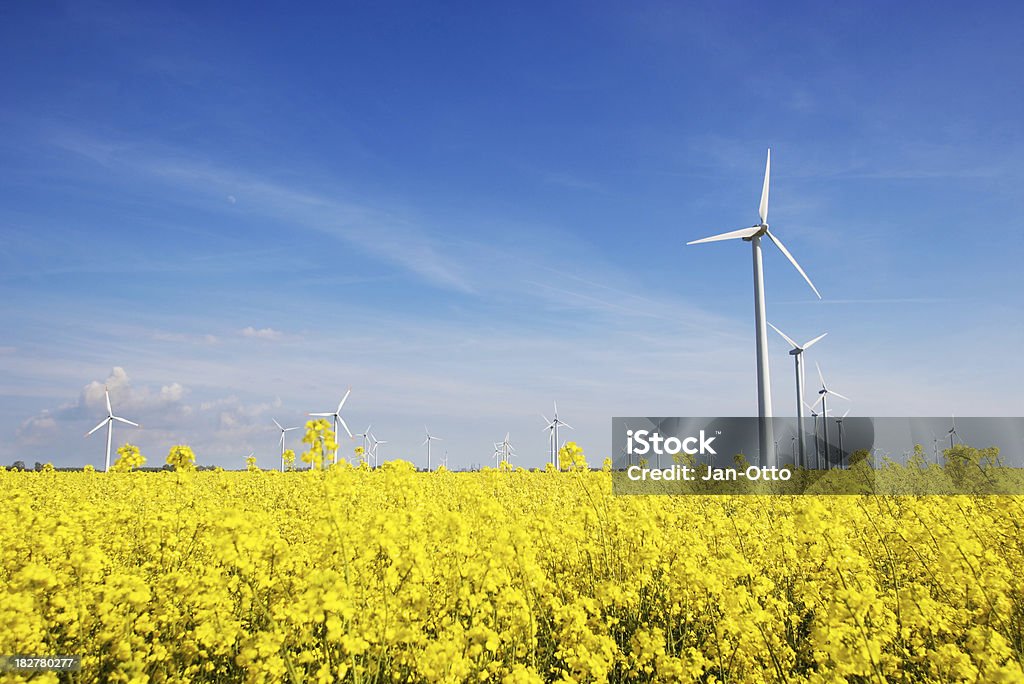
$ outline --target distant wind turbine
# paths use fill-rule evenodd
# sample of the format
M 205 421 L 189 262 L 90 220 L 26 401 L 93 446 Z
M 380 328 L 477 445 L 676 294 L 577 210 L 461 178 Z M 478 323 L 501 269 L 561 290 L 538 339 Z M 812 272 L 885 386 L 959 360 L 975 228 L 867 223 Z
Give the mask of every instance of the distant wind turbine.
M 107 426 L 106 456 L 105 463 L 105 472 L 109 472 L 112 441 L 112 425 L 114 421 L 118 421 L 130 425 L 137 427 L 141 427 L 139 424 L 113 414 L 109 394 L 109 390 L 105 386 L 105 396 L 107 412 L 107 417 L 102 420 L 98 425 L 84 435 L 89 436 L 104 426 Z
M 425 441 L 420 446 L 426 445 L 427 449 L 427 471 L 431 472 L 431 441 L 443 441 L 443 439 L 439 437 L 431 435 L 426 426 L 424 426 L 426 437 Z
M 379 440 L 368 430 L 368 437 L 371 446 L 370 451 L 372 454 L 375 468 L 379 465 L 378 454 L 380 445 L 387 444 L 387 440 Z
M 832 395 L 845 400 L 849 401 L 849 398 L 828 388 L 826 384 L 819 364 L 815 363 L 821 384 L 821 389 L 818 391 L 819 395 L 819 400 L 822 404 L 823 431 L 825 454 L 825 460 L 827 467 L 831 468 L 830 457 L 830 446 L 828 438 L 827 418 L 828 414 L 827 403 L 827 396 Z
M 339 440 L 338 427 L 339 423 L 343 426 L 350 439 L 354 437 L 340 413 L 347 399 L 351 393 L 351 387 L 349 387 L 339 403 L 335 412 L 327 413 L 310 413 L 309 416 L 324 417 L 334 417 L 334 430 L 336 444 Z M 337 462 L 338 449 L 336 446 L 333 462 Z
M 499 467 L 501 462 L 506 462 L 510 463 L 514 450 L 514 448 L 510 441 L 510 433 L 506 433 L 504 440 L 495 444 L 496 467 Z
M 763 269 L 760 238 L 765 235 L 771 240 L 804 278 L 819 299 L 821 295 L 799 264 L 778 238 L 768 230 L 768 211 L 770 169 L 770 152 L 769 148 L 759 209 L 760 223 L 751 227 L 716 235 L 687 243 L 689 245 L 733 239 L 742 239 L 751 243 L 753 258 L 757 375 L 760 465 L 771 467 L 776 466 L 774 453 L 770 450 L 773 443 L 772 413 L 766 322 Z
M 843 436 L 844 432 L 843 425 L 843 421 L 850 412 L 850 409 L 847 409 L 842 416 L 836 419 L 837 424 L 839 448 L 840 460 L 842 464 L 849 465 L 848 460 L 843 447 Z
M 281 471 L 284 472 L 285 468 L 284 456 L 285 448 L 285 434 L 286 432 L 298 429 L 297 427 L 284 428 L 276 419 L 272 419 L 274 423 L 280 432 L 280 437 L 279 441 L 281 453 Z
M 372 424 L 366 428 L 363 433 L 355 433 L 354 437 L 362 438 L 362 445 L 364 454 L 368 453 L 368 439 L 372 426 Z
M 799 459 L 796 466 L 807 468 L 804 428 L 804 415 L 803 411 L 804 401 L 804 372 L 801 354 L 826 336 L 827 332 L 801 345 L 798 344 L 775 326 L 769 323 L 770 327 L 778 333 L 792 348 L 788 353 L 794 357 L 795 362 L 797 409 L 797 428 L 799 452 Z
M 565 427 L 569 429 L 574 429 L 571 425 L 559 419 L 557 409 L 557 402 L 553 402 L 554 412 L 553 419 L 549 421 L 547 417 L 542 414 L 540 415 L 547 424 L 543 429 L 549 431 L 550 447 L 550 461 L 557 470 L 559 466 L 557 459 L 558 441 L 558 427 Z
M 815 469 L 821 469 L 820 446 L 818 436 L 818 426 L 817 419 L 819 414 L 816 413 L 815 406 L 805 402 L 804 405 L 810 412 L 813 420 L 813 430 L 815 450 Z
M 954 449 L 954 439 L 960 440 L 959 436 L 956 431 L 955 416 L 951 414 L 951 427 L 948 432 L 950 440 L 950 449 Z M 108 449 L 109 452 L 109 446 Z

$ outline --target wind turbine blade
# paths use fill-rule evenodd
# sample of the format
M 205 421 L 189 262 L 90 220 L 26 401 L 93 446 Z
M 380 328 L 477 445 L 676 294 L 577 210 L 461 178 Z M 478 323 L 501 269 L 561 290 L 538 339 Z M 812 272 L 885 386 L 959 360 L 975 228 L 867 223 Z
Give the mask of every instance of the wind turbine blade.
M 811 406 L 812 411 L 819 403 L 821 403 L 825 395 L 823 394 L 819 394 L 818 398 Z
M 774 330 L 782 337 L 795 349 L 801 349 L 795 342 L 779 329 L 773 325 L 769 321 L 768 325 Z
M 569 429 L 576 429 L 569 425 L 570 424 L 563 422 L 559 422 L 560 426 L 565 427 Z
M 429 439 L 429 436 L 427 439 L 426 438 L 422 444 L 421 442 L 421 446 L 426 445 L 428 443 Z
M 307 415 L 311 416 L 330 417 L 334 416 L 336 414 L 334 413 L 308 413 Z
M 101 421 L 98 425 L 88 432 L 87 432 L 85 436 L 89 436 L 98 430 L 103 427 L 109 422 L 110 418 L 108 417 Z
M 805 272 L 792 255 L 775 235 L 769 231 L 765 232 L 771 240 L 780 250 L 798 271 L 816 294 L 819 299 L 822 298 L 818 290 Z
M 751 237 L 761 230 L 761 226 L 754 226 L 712 236 L 688 242 L 687 245 L 692 245 L 724 240 L 746 238 Z
M 839 398 L 843 399 L 847 401 L 851 401 L 849 398 L 839 393 L 832 390 L 828 390 L 828 393 Z
M 112 411 L 110 399 L 109 394 L 109 390 L 105 389 L 105 394 L 106 406 L 108 411 L 108 415 L 112 415 Z
M 272 419 L 274 423 L 278 428 L 280 430 L 284 430 L 284 429 L 279 422 L 272 418 Z
M 338 407 L 337 412 L 340 412 L 351 392 L 350 386 L 343 397 L 339 403 Z
M 553 401 L 554 413 L 556 417 L 557 415 L 557 402 L 555 401 Z
M 844 418 L 850 413 L 850 409 L 847 409 L 844 413 L 842 417 L 843 418 Z
M 139 424 L 120 417 L 115 416 L 111 416 L 112 419 L 119 421 L 123 423 L 137 427 L 139 427 Z
M 770 147 L 767 154 L 766 166 L 762 192 L 759 208 L 759 214 L 762 224 L 767 223 L 768 215 L 769 190 L 770 174 Z
M 804 344 L 802 348 L 804 350 L 806 350 L 829 334 L 827 332 L 819 336 Z
M 288 428 L 283 428 L 282 431 L 285 432 L 295 430 L 299 428 L 297 427 L 290 427 Z
M 817 361 L 815 363 L 816 367 L 823 390 L 824 388 L 825 390 L 826 386 L 820 366 Z
M 342 426 L 345 430 L 349 437 L 349 438 L 353 438 L 353 435 L 344 420 L 344 419 L 339 416 L 338 415 L 338 419 Z

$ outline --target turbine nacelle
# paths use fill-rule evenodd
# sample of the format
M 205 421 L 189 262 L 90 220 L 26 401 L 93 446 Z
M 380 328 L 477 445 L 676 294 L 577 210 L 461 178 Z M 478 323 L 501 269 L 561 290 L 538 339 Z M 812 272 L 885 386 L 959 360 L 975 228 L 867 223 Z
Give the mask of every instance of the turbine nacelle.
M 763 223 L 761 224 L 752 226 L 751 229 L 760 229 L 754 233 L 748 236 L 742 237 L 741 239 L 748 242 L 752 241 L 756 237 L 760 237 L 768 233 L 769 226 Z

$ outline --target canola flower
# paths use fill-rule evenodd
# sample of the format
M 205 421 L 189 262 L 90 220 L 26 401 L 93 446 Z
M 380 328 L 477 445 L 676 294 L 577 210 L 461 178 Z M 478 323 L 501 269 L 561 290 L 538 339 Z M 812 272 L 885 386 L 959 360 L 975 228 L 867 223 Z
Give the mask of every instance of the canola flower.
M 1024 640 L 1024 497 L 798 496 L 613 496 L 610 473 L 589 471 L 569 448 L 570 472 L 529 472 L 522 469 L 420 473 L 400 460 L 375 470 L 343 464 L 314 471 L 80 473 L 0 471 L 0 502 L 7 524 L 0 528 L 0 653 L 84 655 L 76 682 L 512 682 L 905 682 L 1021 681 Z M 28 680 L 9 673 L 5 682 Z M 31 681 L 59 681 L 54 674 Z
M 184 445 L 175 445 L 170 450 L 165 463 L 174 467 L 176 471 L 191 471 L 195 469 L 195 455 L 191 447 Z
M 294 450 L 290 449 L 286 449 L 282 455 L 282 460 L 284 464 L 286 470 L 293 470 L 296 458 Z
M 129 443 L 127 443 L 117 449 L 118 458 L 111 469 L 116 472 L 130 472 L 143 466 L 146 460 L 138 447 Z

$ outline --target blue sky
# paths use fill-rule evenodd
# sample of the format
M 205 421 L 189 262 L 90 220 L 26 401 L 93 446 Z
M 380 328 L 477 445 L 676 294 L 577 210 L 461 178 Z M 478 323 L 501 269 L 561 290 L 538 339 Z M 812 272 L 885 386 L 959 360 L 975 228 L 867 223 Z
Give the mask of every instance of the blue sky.
M 238 467 L 252 449 L 266 468 L 277 462 L 273 418 L 297 425 L 309 411 L 330 410 L 352 384 L 347 416 L 354 431 L 372 422 L 389 456 L 423 462 L 422 426 L 445 438 L 452 467 L 490 461 L 492 444 L 510 430 L 524 466 L 542 465 L 547 445 L 540 416 L 554 400 L 593 462 L 607 454 L 614 415 L 749 415 L 756 411 L 750 259 L 744 243 L 684 247 L 685 241 L 755 223 L 766 147 L 773 147 L 771 224 L 825 296 L 820 302 L 775 249 L 765 254 L 769 320 L 801 340 L 829 332 L 812 354 L 857 415 L 1019 415 L 1024 413 L 1024 303 L 1024 193 L 1024 102 L 1021 6 L 856 3 L 788 5 L 784 14 L 761 3 L 515 3 L 268 6 L 181 4 L 175 9 L 79 2 L 14 4 L 0 11 L 0 314 L 0 459 L 100 465 L 104 439 L 81 436 L 103 417 L 102 385 L 112 386 L 116 411 L 144 425 L 114 432 L 160 464 L 172 443 L 192 443 L 202 462 Z M 793 413 L 792 367 L 783 342 L 771 339 L 775 412 Z

